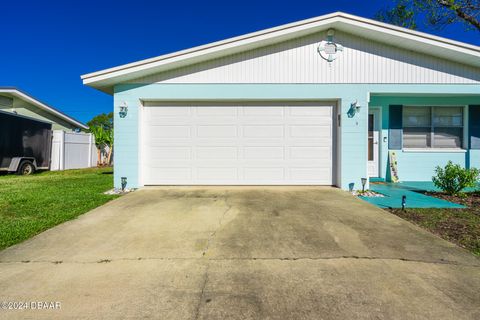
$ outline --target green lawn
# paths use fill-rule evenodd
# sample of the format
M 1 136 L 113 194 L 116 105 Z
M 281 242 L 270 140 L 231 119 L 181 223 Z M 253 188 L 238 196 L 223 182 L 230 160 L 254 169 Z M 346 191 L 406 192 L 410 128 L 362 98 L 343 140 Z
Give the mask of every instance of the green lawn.
M 88 169 L 47 172 L 40 173 L 30 176 L 0 175 L 0 249 L 16 244 L 54 226 L 74 218 L 117 197 L 102 194 L 113 187 L 113 168 Z

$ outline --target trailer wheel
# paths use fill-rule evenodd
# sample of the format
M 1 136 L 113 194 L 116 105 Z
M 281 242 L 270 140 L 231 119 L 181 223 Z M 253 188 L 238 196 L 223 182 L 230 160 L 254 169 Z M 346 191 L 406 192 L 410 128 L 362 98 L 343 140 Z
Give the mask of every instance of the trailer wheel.
M 22 162 L 17 170 L 17 174 L 20 175 L 30 175 L 34 173 L 35 172 L 35 168 L 32 162 L 27 160 L 23 161 Z

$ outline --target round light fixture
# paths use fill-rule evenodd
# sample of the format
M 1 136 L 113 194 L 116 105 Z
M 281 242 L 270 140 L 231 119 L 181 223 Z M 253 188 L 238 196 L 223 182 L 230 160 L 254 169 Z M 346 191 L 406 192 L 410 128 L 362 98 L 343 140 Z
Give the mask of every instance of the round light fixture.
M 337 57 L 339 52 L 343 52 L 343 46 L 333 41 L 334 34 L 334 30 L 330 29 L 327 33 L 327 40 L 322 41 L 319 45 L 317 49 L 318 52 L 321 57 L 327 61 L 330 62 L 334 61 Z

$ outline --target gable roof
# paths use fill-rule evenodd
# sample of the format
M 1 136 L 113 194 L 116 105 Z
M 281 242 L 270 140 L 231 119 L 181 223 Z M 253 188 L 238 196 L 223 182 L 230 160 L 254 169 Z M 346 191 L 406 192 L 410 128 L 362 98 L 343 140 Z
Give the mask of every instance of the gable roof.
M 22 100 L 27 102 L 32 105 L 38 107 L 38 108 L 56 116 L 57 117 L 71 124 L 76 127 L 86 130 L 88 130 L 89 127 L 79 121 L 48 105 L 36 99 L 30 95 L 14 87 L 0 87 L 0 94 L 4 93 L 12 97 L 15 97 Z
M 331 28 L 348 33 L 361 36 L 372 40 L 446 59 L 458 61 L 464 64 L 480 68 L 480 47 L 380 22 L 340 12 L 333 13 L 272 28 L 180 51 L 87 74 L 80 76 L 84 84 L 108 93 L 113 93 L 113 85 L 137 78 L 205 61 L 232 54 L 265 46 L 303 36 Z

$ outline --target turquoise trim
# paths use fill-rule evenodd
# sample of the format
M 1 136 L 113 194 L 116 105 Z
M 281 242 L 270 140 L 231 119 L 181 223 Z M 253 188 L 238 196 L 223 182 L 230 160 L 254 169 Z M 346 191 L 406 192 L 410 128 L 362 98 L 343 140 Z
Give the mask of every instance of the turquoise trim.
M 402 208 L 402 197 L 406 195 L 406 208 L 456 208 L 458 209 L 465 208 L 465 206 L 422 194 L 414 191 L 425 191 L 418 189 L 412 188 L 408 185 L 403 184 L 385 183 L 381 183 L 377 184 L 371 184 L 371 190 L 384 195 L 384 197 L 359 197 L 362 199 L 381 208 Z
M 121 84 L 115 86 L 114 91 L 115 151 L 115 186 L 120 188 L 120 177 L 128 177 L 128 187 L 141 187 L 139 176 L 139 116 L 138 109 L 143 100 L 185 101 L 232 100 L 244 101 L 253 100 L 322 100 L 339 101 L 341 114 L 339 164 L 341 171 L 338 183 L 343 189 L 348 189 L 352 183 L 355 189 L 361 188 L 361 178 L 367 177 L 367 141 L 366 134 L 367 130 L 368 96 L 372 94 L 372 99 L 383 99 L 385 95 L 441 95 L 446 99 L 457 99 L 452 96 L 460 96 L 471 104 L 480 103 L 480 86 L 476 85 L 388 84 L 145 84 Z M 120 118 L 118 114 L 120 104 L 125 101 L 128 105 L 128 115 L 124 118 Z M 349 111 L 354 100 L 363 108 L 355 115 L 349 118 Z M 382 110 L 383 117 L 388 116 L 388 112 Z M 386 162 L 382 160 L 382 167 L 386 166 Z

